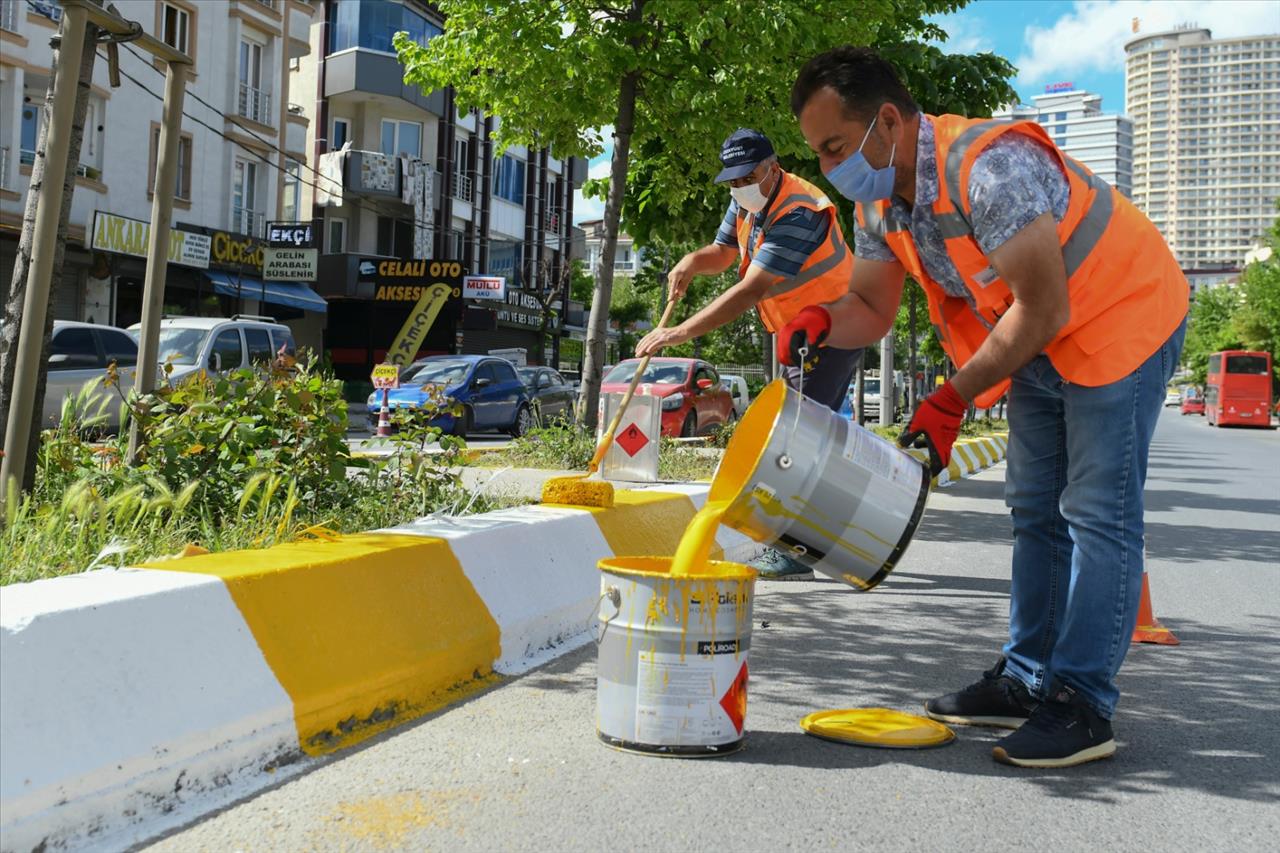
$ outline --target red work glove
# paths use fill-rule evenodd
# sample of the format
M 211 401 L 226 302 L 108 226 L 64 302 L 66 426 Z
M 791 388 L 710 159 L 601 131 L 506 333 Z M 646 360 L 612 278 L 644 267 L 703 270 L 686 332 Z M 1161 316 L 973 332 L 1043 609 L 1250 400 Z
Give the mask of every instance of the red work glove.
M 923 438 L 929 451 L 932 475 L 937 476 L 949 466 L 952 448 L 968 407 L 967 403 L 948 381 L 936 391 L 924 398 L 914 414 L 906 430 L 899 437 L 899 446 L 908 447 L 918 438 Z
M 814 350 L 823 344 L 831 329 L 831 320 L 829 312 L 821 306 L 806 306 L 788 323 L 776 335 L 777 356 L 780 363 L 789 366 L 800 365 L 802 360 L 800 348 L 808 347 L 811 360 L 815 354 Z

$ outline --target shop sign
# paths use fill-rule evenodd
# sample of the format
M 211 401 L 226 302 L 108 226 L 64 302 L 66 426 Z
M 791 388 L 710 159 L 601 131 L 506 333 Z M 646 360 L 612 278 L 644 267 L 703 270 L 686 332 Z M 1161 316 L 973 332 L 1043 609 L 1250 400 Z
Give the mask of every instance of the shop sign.
M 483 300 L 504 301 L 506 294 L 506 278 L 501 276 L 464 276 L 462 294 L 464 298 Z
M 419 301 L 432 286 L 439 284 L 447 285 L 451 290 L 451 297 L 456 298 L 461 296 L 464 277 L 462 263 L 455 261 L 375 259 L 366 258 L 359 261 L 358 274 L 361 280 L 374 282 L 376 286 L 374 297 L 375 301 Z
M 384 363 L 373 366 L 371 377 L 375 389 L 393 389 L 399 387 L 399 377 L 400 367 L 392 363 Z
M 543 314 L 542 306 L 536 298 L 529 294 L 515 290 L 506 292 L 505 301 L 508 307 L 497 309 L 497 322 L 511 326 L 534 329 L 541 329 Z
M 95 212 L 90 247 L 95 250 L 146 258 L 150 235 L 150 222 L 99 211 Z M 210 267 L 210 237 L 174 228 L 170 230 L 168 258 L 169 263 L 204 269 Z
M 266 234 L 268 247 L 283 248 L 315 248 L 313 222 L 268 222 Z
M 318 260 L 318 248 L 274 248 L 268 247 L 263 250 L 262 279 L 269 281 L 284 281 L 309 282 L 317 280 Z
M 215 230 L 211 232 L 212 240 L 211 263 L 215 266 L 235 269 L 248 268 L 256 275 L 261 275 L 264 257 L 264 245 L 258 239 L 244 235 Z

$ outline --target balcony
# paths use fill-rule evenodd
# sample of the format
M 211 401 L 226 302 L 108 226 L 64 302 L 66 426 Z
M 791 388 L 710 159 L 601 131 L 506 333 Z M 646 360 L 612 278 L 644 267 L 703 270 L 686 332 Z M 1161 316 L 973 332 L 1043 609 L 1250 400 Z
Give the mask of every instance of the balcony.
M 254 1 L 270 10 L 274 12 L 278 10 L 277 0 L 254 0 Z
M 378 94 L 399 98 L 439 117 L 443 117 L 445 112 L 444 90 L 437 90 L 425 95 L 417 88 L 405 85 L 403 81 L 404 70 L 395 56 L 360 48 L 349 48 L 329 55 L 326 60 L 325 83 L 325 97 L 335 97 L 347 94 L 357 94 L 363 102 L 368 94 Z
M 248 84 L 241 82 L 239 86 L 239 92 L 237 104 L 237 111 L 239 115 L 263 125 L 274 126 L 270 114 L 270 93 L 254 88 Z
M 473 202 L 474 197 L 473 182 L 471 178 L 461 173 L 455 172 L 453 178 L 452 194 L 457 199 L 469 204 Z
M 265 217 L 262 212 L 233 205 L 231 223 L 229 228 L 231 232 L 244 234 L 254 237 L 260 237 L 264 232 Z

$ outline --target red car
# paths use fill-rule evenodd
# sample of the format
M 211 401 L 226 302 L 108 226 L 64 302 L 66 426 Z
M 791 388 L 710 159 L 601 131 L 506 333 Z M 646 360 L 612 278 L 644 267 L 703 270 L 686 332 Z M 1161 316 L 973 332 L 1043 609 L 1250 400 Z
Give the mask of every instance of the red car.
M 643 374 L 637 393 L 661 397 L 661 435 L 671 437 L 690 437 L 710 432 L 735 419 L 732 396 L 722 383 L 714 367 L 705 361 L 686 358 L 653 358 Z M 611 369 L 602 382 L 601 393 L 625 393 L 641 359 L 626 359 Z
M 1189 388 L 1183 395 L 1180 407 L 1180 411 L 1182 415 L 1193 414 L 1205 415 L 1205 400 L 1202 394 L 1195 389 Z

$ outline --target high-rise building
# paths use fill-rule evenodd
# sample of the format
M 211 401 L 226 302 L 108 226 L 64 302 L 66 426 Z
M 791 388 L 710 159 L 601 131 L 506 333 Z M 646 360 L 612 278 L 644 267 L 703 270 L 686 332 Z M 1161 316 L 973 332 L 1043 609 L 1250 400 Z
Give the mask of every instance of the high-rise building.
M 1142 36 L 1126 43 L 1126 110 L 1133 122 L 1134 148 L 1133 200 L 1161 230 L 1185 271 L 1238 270 L 1244 256 L 1276 216 L 1274 201 L 1280 194 L 1280 34 L 1214 39 L 1208 29 L 1186 27 Z
M 1126 116 L 1102 112 L 1102 96 L 1056 84 L 1043 94 L 1032 97 L 1033 104 L 1012 106 L 996 113 L 994 117 L 1033 121 L 1045 128 L 1058 147 L 1129 197 L 1132 193 L 1132 123 Z

